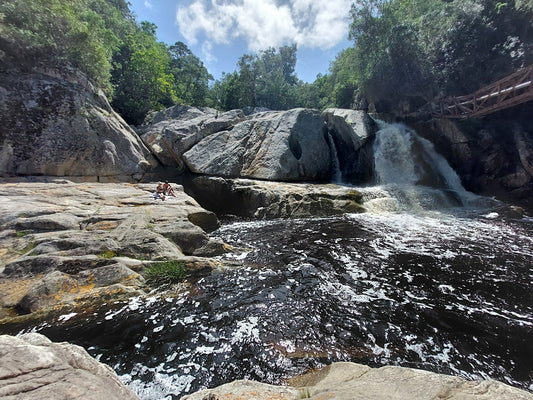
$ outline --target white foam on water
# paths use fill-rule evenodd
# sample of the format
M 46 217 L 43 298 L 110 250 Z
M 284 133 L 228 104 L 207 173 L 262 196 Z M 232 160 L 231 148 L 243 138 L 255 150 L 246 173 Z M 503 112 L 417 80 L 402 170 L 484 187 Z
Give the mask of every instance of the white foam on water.
M 231 343 L 234 344 L 240 343 L 248 340 L 259 341 L 258 317 L 250 317 L 246 320 L 237 322 L 237 329 L 233 333 L 231 339 Z
M 77 315 L 79 314 L 75 312 L 72 313 L 66 314 L 65 314 L 58 317 L 58 322 L 63 322 L 67 321 Z

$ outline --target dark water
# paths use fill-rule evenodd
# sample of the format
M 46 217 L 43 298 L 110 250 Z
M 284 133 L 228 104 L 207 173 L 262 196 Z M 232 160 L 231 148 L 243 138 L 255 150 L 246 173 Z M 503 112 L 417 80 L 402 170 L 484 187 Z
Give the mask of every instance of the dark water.
M 126 383 L 143 399 L 175 399 L 199 389 L 245 378 L 274 383 L 312 368 L 340 360 L 363 363 L 371 366 L 394 365 L 413 367 L 471 378 L 491 378 L 533 391 L 533 220 L 505 220 L 496 215 L 461 216 L 434 212 L 416 215 L 397 213 L 351 215 L 339 218 L 260 222 L 235 222 L 224 226 L 215 234 L 230 244 L 248 250 L 227 256 L 225 260 L 243 263 L 202 279 L 188 292 L 178 296 L 154 297 L 148 300 L 132 299 L 129 303 L 110 305 L 108 309 L 84 315 L 69 315 L 52 324 L 34 328 L 54 340 L 67 340 L 82 345 L 94 356 L 113 367 Z

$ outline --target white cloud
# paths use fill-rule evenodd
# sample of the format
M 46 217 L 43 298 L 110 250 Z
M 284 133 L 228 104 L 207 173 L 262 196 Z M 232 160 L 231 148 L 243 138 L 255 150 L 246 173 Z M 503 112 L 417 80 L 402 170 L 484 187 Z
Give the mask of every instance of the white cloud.
M 204 37 L 207 42 L 218 44 L 227 44 L 237 38 L 242 38 L 247 41 L 249 50 L 255 51 L 271 47 L 278 47 L 282 45 L 295 43 L 300 47 L 328 49 L 333 47 L 346 38 L 349 24 L 349 12 L 352 0 L 206 0 L 194 0 L 187 6 L 181 6 L 177 8 L 176 18 L 180 31 L 185 38 L 193 45 L 197 43 L 200 36 Z
M 151 9 L 153 8 L 153 4 L 152 4 L 151 0 L 145 0 L 144 2 L 144 6 L 147 8 Z
M 213 54 L 213 47 L 212 43 L 208 41 L 204 41 L 202 45 L 202 52 L 204 56 L 205 62 L 210 63 L 218 61 L 218 59 Z

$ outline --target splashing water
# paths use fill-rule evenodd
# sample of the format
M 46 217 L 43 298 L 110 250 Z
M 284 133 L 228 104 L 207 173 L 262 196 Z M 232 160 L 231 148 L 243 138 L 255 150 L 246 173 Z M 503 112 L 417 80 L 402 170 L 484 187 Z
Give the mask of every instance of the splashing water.
M 402 124 L 388 124 L 378 120 L 378 130 L 374 144 L 374 179 L 378 186 L 362 189 L 366 205 L 369 210 L 374 212 L 385 211 L 405 211 L 418 212 L 430 209 L 439 209 L 476 204 L 480 198 L 465 190 L 458 176 L 445 159 L 435 151 L 433 144 Z
M 336 146 L 332 136 L 329 131 L 326 136 L 326 140 L 327 140 L 330 152 L 330 156 L 332 167 L 332 177 L 331 181 L 334 183 L 342 183 L 343 179 L 342 176 L 342 172 L 340 168 L 340 163 Z

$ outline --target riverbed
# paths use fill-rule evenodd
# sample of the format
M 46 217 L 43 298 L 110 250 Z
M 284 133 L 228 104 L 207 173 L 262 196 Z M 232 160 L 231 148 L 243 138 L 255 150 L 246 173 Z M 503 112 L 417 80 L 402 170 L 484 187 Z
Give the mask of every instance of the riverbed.
M 238 249 L 220 258 L 227 267 L 195 282 L 180 294 L 133 299 L 79 315 L 71 314 L 33 328 L 54 340 L 66 340 L 84 346 L 93 356 L 114 368 L 124 382 L 143 399 L 179 399 L 182 395 L 238 379 L 250 379 L 279 384 L 287 378 L 336 361 L 354 361 L 372 366 L 393 365 L 412 367 L 474 379 L 490 378 L 533 391 L 533 291 L 533 220 L 506 218 L 496 212 L 483 212 L 458 208 L 420 213 L 389 212 L 356 214 L 333 218 L 263 221 L 229 221 L 213 234 Z

